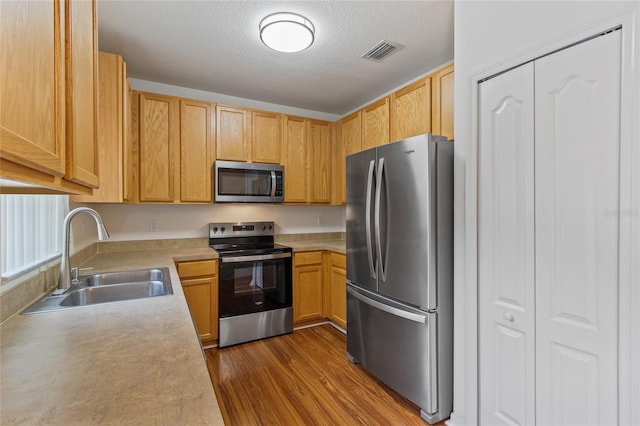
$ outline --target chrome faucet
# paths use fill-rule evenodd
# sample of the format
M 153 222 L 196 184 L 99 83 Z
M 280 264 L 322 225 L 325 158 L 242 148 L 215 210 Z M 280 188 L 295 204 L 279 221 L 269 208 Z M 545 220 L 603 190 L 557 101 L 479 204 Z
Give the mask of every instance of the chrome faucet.
M 101 216 L 93 209 L 85 207 L 81 207 L 73 210 L 66 215 L 63 225 L 63 245 L 59 280 L 57 289 L 52 294 L 61 294 L 68 290 L 71 286 L 72 281 L 71 276 L 71 272 L 69 259 L 70 231 L 71 220 L 79 213 L 85 212 L 89 214 L 95 219 L 97 227 L 98 237 L 99 240 L 104 240 L 109 238 L 109 234 L 104 226 Z

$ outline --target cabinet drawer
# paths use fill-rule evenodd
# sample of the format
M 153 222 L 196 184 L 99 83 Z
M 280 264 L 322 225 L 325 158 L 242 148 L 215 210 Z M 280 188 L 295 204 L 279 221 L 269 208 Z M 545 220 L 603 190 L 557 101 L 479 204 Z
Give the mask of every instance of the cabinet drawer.
M 346 269 L 346 255 L 340 253 L 332 252 L 331 253 L 331 264 L 334 266 Z
M 207 276 L 213 276 L 217 275 L 218 265 L 217 260 L 206 260 L 204 261 L 197 261 L 179 262 L 175 265 L 177 265 L 178 274 L 180 278 L 192 277 Z
M 314 252 L 303 252 L 294 254 L 294 262 L 295 266 L 307 265 L 312 264 L 322 264 L 322 251 L 316 251 Z

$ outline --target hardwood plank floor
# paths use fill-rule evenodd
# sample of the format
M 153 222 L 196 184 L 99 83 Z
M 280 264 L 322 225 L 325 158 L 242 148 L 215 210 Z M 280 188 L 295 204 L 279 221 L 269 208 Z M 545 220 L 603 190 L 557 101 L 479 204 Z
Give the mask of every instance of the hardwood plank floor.
M 229 426 L 272 425 L 427 425 L 419 416 L 419 408 L 399 395 L 367 373 L 360 366 L 349 363 L 346 356 L 346 337 L 332 326 L 324 325 L 303 329 L 290 334 L 221 349 L 215 348 L 206 350 L 208 368 L 225 422 Z

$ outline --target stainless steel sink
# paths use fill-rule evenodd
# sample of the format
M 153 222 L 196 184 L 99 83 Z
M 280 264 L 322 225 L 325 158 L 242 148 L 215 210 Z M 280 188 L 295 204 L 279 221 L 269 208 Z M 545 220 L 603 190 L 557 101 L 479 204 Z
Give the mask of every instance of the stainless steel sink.
M 150 269 L 110 272 L 81 276 L 68 291 L 60 295 L 48 295 L 29 306 L 21 314 L 28 314 L 74 308 L 90 305 L 169 295 L 173 294 L 168 268 L 154 268 Z

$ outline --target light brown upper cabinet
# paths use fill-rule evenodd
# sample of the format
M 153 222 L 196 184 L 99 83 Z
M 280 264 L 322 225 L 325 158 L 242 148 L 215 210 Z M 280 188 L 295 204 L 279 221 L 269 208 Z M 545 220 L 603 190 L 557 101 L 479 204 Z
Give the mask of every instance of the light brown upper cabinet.
M 281 161 L 281 156 L 282 134 L 281 130 L 282 122 L 282 114 L 275 113 L 264 111 L 252 111 L 252 134 L 251 139 L 252 150 L 251 161 L 262 163 L 270 163 L 279 164 Z
M 432 87 L 432 133 L 445 136 L 450 140 L 454 140 L 454 65 L 452 64 L 431 75 Z
M 193 202 L 208 203 L 212 201 L 212 171 L 213 157 L 212 126 L 214 122 L 212 115 L 213 108 L 210 103 L 181 99 L 180 104 L 180 170 L 179 174 L 180 186 L 180 202 Z
M 75 202 L 95 202 L 122 203 L 125 199 L 125 175 L 124 170 L 129 170 L 125 165 L 124 155 L 125 147 L 128 143 L 129 127 L 129 88 L 126 71 L 126 65 L 121 56 L 103 52 L 99 52 L 98 61 L 98 137 L 98 163 L 100 186 L 93 191 L 93 195 L 77 195 L 70 199 Z
M 338 124 L 339 128 L 337 138 L 339 142 L 336 151 L 340 150 L 339 154 L 340 158 L 334 161 L 338 168 L 334 173 L 336 184 L 332 186 L 338 191 L 339 204 L 346 204 L 346 156 L 358 152 L 362 150 L 362 118 L 363 112 L 361 110 L 340 120 Z
M 362 111 L 359 111 L 346 117 L 341 120 L 341 137 L 344 148 L 345 155 L 349 155 L 358 152 L 362 150 Z
M 292 116 L 285 115 L 283 119 L 284 136 L 283 151 L 283 162 L 285 169 L 285 185 L 284 187 L 286 203 L 305 203 L 307 199 L 307 124 L 306 119 Z
M 212 177 L 214 120 L 213 116 L 214 104 L 169 96 L 146 93 L 139 93 L 132 109 L 132 124 L 138 131 L 132 133 L 132 175 L 137 182 L 137 203 L 210 203 L 212 199 Z
M 397 91 L 391 95 L 390 116 L 391 141 L 394 141 L 425 133 L 431 132 L 431 79 L 428 77 L 417 81 Z
M 96 151 L 96 66 L 97 46 L 95 12 L 95 2 L 47 1 L 3 2 L 0 17 L 0 177 L 34 185 L 32 192 L 91 193 L 91 188 L 98 186 Z
M 222 105 L 216 105 L 216 153 L 215 158 L 219 160 L 238 161 L 251 161 L 251 111 L 240 108 Z
M 390 119 L 390 98 L 386 97 L 366 107 L 362 111 L 362 150 L 364 150 L 389 143 L 390 139 L 390 131 L 389 127 Z
M 328 122 L 313 120 L 307 120 L 307 139 L 308 167 L 309 203 L 331 203 L 331 126 Z
M 179 105 L 179 99 L 174 97 L 147 93 L 139 93 L 139 116 L 138 159 L 139 164 L 138 201 L 143 202 L 167 202 L 172 203 L 175 199 L 175 184 L 176 160 L 179 154 L 179 127 L 178 123 Z
M 341 131 L 341 123 L 333 123 L 332 128 L 332 190 L 331 203 L 334 205 L 341 205 L 346 203 L 346 186 L 345 182 L 346 174 L 345 170 L 346 166 L 345 161 L 345 152 L 342 144 Z
M 96 146 L 97 124 L 97 44 L 96 5 L 95 1 L 73 1 L 69 0 L 65 2 L 66 16 L 66 73 L 67 77 L 66 94 L 66 148 L 67 156 L 65 178 L 80 184 L 95 188 L 99 186 L 97 153 Z

